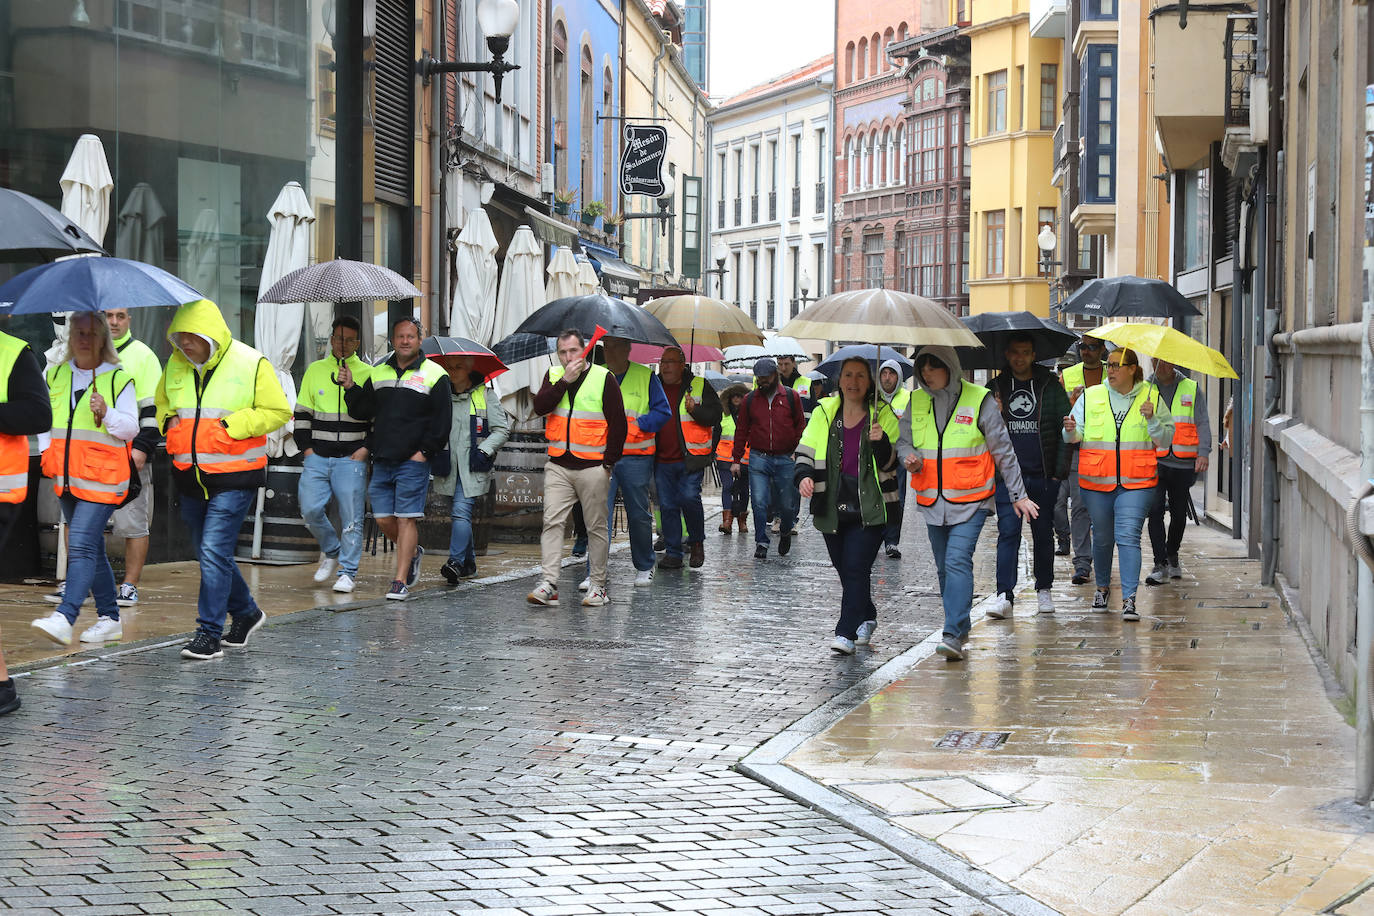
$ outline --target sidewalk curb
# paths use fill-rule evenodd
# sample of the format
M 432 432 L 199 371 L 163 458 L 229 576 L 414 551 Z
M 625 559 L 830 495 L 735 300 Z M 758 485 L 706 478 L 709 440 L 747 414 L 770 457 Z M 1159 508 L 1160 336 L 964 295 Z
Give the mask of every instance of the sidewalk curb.
M 885 687 L 907 675 L 920 662 L 932 656 L 942 634 L 938 630 L 919 643 L 885 663 L 879 669 L 787 727 L 734 765 L 733 769 L 838 822 L 1001 912 L 1015 916 L 1057 916 L 1059 912 L 975 867 L 940 846 L 893 825 L 888 820 L 785 764 L 784 760 L 803 743 L 831 726 Z

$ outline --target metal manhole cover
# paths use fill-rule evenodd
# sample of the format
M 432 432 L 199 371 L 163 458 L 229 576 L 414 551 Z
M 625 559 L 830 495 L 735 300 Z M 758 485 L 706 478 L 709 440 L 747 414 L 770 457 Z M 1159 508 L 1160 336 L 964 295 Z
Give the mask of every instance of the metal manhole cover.
M 961 730 L 955 730 L 947 733 L 934 744 L 936 748 L 956 749 L 960 750 L 969 749 L 994 749 L 1002 745 L 1010 736 L 1011 732 L 985 732 Z
M 632 644 L 624 642 L 604 640 L 565 638 L 551 638 L 530 637 L 512 641 L 511 645 L 527 647 L 580 650 L 615 649 L 623 649 L 630 648 Z

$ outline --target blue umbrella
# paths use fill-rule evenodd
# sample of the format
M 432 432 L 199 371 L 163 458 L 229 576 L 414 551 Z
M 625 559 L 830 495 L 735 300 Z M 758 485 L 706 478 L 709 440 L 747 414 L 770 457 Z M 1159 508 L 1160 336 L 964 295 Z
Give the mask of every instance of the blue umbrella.
M 58 261 L 24 271 L 0 286 L 0 313 L 35 314 L 161 306 L 178 306 L 206 298 L 203 294 L 165 270 L 137 261 L 108 257 L 78 257 Z

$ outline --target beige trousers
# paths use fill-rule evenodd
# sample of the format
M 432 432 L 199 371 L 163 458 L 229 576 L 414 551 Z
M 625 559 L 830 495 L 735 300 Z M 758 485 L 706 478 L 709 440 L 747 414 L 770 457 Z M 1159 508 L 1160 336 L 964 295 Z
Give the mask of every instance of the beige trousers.
M 566 521 L 574 506 L 581 503 L 588 534 L 588 554 L 591 586 L 605 587 L 609 547 L 607 498 L 610 476 L 601 465 L 576 472 L 548 461 L 545 466 L 544 509 L 541 543 L 543 579 L 556 585 L 559 579 Z

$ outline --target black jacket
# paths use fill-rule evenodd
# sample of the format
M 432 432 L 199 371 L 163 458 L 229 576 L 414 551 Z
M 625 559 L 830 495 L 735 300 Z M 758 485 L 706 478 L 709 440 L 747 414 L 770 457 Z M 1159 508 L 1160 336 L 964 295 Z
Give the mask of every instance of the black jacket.
M 374 388 L 375 372 L 363 385 L 355 384 L 343 393 L 348 412 L 354 418 L 372 420 L 371 450 L 373 460 L 400 462 L 407 460 L 418 451 L 431 461 L 447 447 L 452 417 L 451 386 L 445 373 L 424 394 L 406 385 Z M 419 369 L 425 359 L 423 355 L 406 369 L 403 377 L 410 377 Z M 385 363 L 402 376 L 394 354 Z
M 50 430 L 52 423 L 52 411 L 46 382 L 41 364 L 32 350 L 26 347 L 18 356 L 12 368 L 8 382 L 8 395 L 6 400 L 0 401 L 0 433 L 8 435 L 36 435 Z
M 1062 440 L 1063 421 L 1071 409 L 1067 393 L 1055 375 L 1045 367 L 1034 365 L 1032 369 L 1032 382 L 1039 408 L 1039 424 L 1042 464 L 1051 478 L 1063 480 L 1068 476 L 1072 447 Z M 992 379 L 991 389 L 1000 399 L 1003 406 L 1003 420 L 1008 419 L 1006 405 L 1011 395 L 1013 378 L 1009 370 L 1005 370 Z

